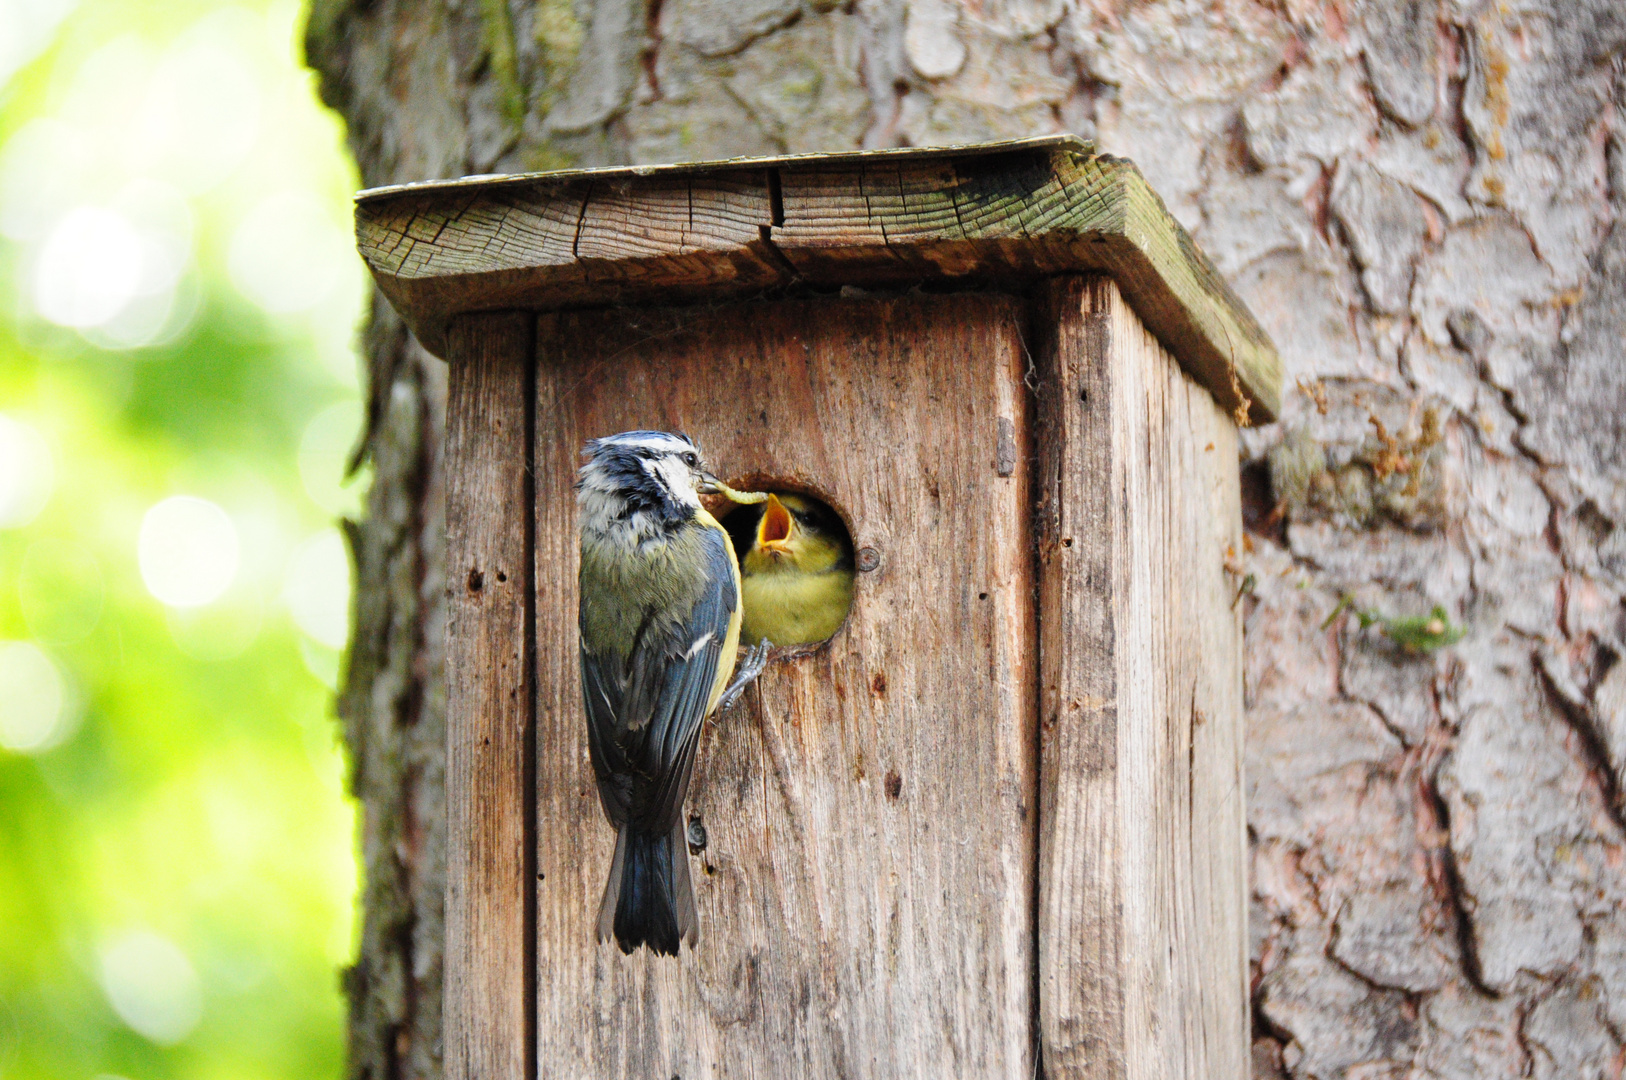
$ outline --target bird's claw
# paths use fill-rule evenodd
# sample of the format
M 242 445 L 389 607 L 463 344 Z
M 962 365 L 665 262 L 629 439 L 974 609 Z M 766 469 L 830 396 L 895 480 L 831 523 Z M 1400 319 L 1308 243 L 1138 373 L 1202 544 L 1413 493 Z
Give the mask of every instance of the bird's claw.
M 725 690 L 719 702 L 716 712 L 720 714 L 726 711 L 736 702 L 747 686 L 757 679 L 765 667 L 773 643 L 763 639 L 756 647 L 749 650 L 740 662 L 733 680 Z

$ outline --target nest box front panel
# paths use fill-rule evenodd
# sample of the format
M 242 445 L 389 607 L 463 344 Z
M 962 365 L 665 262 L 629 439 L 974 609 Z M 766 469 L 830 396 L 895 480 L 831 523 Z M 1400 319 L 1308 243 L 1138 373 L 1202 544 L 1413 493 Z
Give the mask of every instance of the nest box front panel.
M 1007 295 L 960 294 L 546 314 L 538 318 L 535 385 L 536 917 L 537 1072 L 542 1076 L 1029 1077 L 1034 1073 L 1037 666 L 1023 305 Z M 849 619 L 831 640 L 775 662 L 735 709 L 705 729 L 686 811 L 702 818 L 707 844 L 691 861 L 699 905 L 701 942 L 674 961 L 594 942 L 595 916 L 614 846 L 589 766 L 577 668 L 577 522 L 572 485 L 584 440 L 631 428 L 663 428 L 693 435 L 720 476 L 745 485 L 812 492 L 846 519 L 861 566 Z

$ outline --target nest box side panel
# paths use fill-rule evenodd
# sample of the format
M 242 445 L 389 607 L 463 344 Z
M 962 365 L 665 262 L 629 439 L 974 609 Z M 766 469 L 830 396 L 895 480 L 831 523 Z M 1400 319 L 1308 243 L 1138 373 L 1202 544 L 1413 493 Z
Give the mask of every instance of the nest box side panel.
M 445 1068 L 448 1080 L 531 1076 L 530 868 L 532 845 L 529 805 L 531 745 L 530 598 L 528 396 L 534 317 L 512 312 L 463 317 L 453 322 L 446 440 L 448 620 L 447 635 L 447 836 L 444 1002 Z
M 704 309 L 562 313 L 539 320 L 537 392 L 537 1069 L 548 1077 L 1010 1077 L 1032 1077 L 1037 690 L 1023 305 L 1012 297 L 963 294 L 858 300 L 787 301 Z M 577 522 L 571 487 L 584 439 L 634 427 L 679 429 L 693 435 L 722 475 L 753 486 L 772 478 L 806 486 L 847 516 L 856 548 L 874 550 L 880 565 L 860 575 L 850 619 L 829 643 L 773 665 L 733 711 L 705 729 L 687 811 L 703 818 L 709 846 L 692 861 L 701 921 L 700 945 L 674 961 L 594 943 L 594 919 L 613 849 L 588 760 L 577 673 Z
M 1040 305 L 1038 452 L 1041 652 L 1041 788 L 1039 898 L 1040 1017 L 1044 1074 L 1049 1078 L 1239 1080 L 1246 1075 L 1248 1042 L 1241 626 L 1235 603 L 1241 584 L 1230 571 L 1242 544 L 1236 431 L 1230 418 L 1149 334 L 1108 277 L 1066 277 L 1047 282 Z

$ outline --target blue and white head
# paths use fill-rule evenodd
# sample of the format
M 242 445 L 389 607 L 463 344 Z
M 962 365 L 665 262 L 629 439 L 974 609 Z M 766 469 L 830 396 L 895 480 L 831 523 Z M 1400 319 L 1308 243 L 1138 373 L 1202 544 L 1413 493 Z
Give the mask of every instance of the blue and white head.
M 577 486 L 583 531 L 636 543 L 675 530 L 690 521 L 701 506 L 699 496 L 717 491 L 715 478 L 707 471 L 698 446 L 688 436 L 655 431 L 631 431 L 589 441 L 582 450 L 586 460 L 580 471 Z

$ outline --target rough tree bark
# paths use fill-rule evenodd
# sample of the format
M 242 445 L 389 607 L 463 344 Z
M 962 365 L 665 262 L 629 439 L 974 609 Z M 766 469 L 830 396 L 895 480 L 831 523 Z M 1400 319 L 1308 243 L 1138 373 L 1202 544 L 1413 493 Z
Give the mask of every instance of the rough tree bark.
M 326 99 L 344 115 L 368 185 L 477 172 L 960 141 L 1071 130 L 1133 158 L 1275 336 L 1295 390 L 1281 423 L 1245 434 L 1242 466 L 1251 500 L 1247 642 L 1257 1077 L 1618 1077 L 1626 1054 L 1626 242 L 1626 7 L 1617 0 L 848 0 L 314 0 L 306 45 Z M 365 932 L 350 978 L 352 1074 L 377 1080 L 438 1075 L 442 798 L 440 437 L 445 373 L 378 304 L 366 342 L 372 401 L 364 450 L 378 469 L 367 518 L 351 529 L 362 599 L 342 709 L 364 816 Z M 1438 604 L 1447 616 L 1421 644 L 1446 646 L 1408 650 L 1397 642 Z

